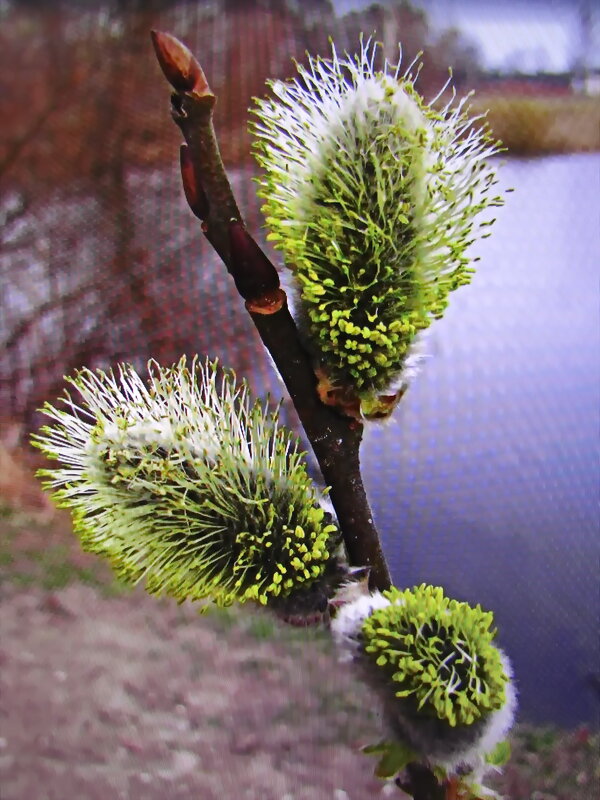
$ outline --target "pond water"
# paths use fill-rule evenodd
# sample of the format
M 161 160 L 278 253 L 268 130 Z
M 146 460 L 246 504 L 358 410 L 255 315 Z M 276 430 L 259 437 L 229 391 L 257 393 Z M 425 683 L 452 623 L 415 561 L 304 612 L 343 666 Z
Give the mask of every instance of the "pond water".
M 599 720 L 598 692 L 599 650 L 600 325 L 599 304 L 600 242 L 599 155 L 583 155 L 508 162 L 501 171 L 502 183 L 515 189 L 500 212 L 492 237 L 477 245 L 481 263 L 471 288 L 457 291 L 445 318 L 433 326 L 428 348 L 432 356 L 404 399 L 393 423 L 368 430 L 362 453 L 366 483 L 397 585 L 410 585 L 423 581 L 443 584 L 452 595 L 480 603 L 496 613 L 500 643 L 513 658 L 524 718 L 568 724 Z
M 481 262 L 472 286 L 455 293 L 445 318 L 432 326 L 427 349 L 431 355 L 388 426 L 372 425 L 366 433 L 362 453 L 365 481 L 397 586 L 426 582 L 444 585 L 449 593 L 495 611 L 501 644 L 514 661 L 524 718 L 573 725 L 583 721 L 599 722 L 599 537 L 600 435 L 599 191 L 600 154 L 507 162 L 500 172 L 502 183 L 515 189 L 500 212 L 492 237 L 477 245 Z M 141 243 L 157 242 L 148 257 L 156 260 L 154 271 L 167 277 L 154 288 L 171 303 L 168 324 L 181 327 L 181 340 L 251 377 L 254 390 L 282 394 L 226 272 L 204 239 L 182 199 L 176 166 L 171 171 L 132 175 L 131 190 L 136 199 L 137 233 Z M 65 216 L 81 225 L 78 215 L 57 215 L 66 264 L 76 263 L 78 271 L 92 252 L 92 267 L 105 257 L 97 212 L 85 206 L 92 233 L 82 238 L 76 255 L 61 220 Z M 249 173 L 238 171 L 230 176 L 251 230 L 260 231 L 259 205 Z M 128 333 L 126 357 L 144 363 L 147 353 L 145 338 Z M 122 329 L 112 325 L 109 332 L 124 349 Z M 183 306 L 177 286 L 183 280 L 187 286 Z

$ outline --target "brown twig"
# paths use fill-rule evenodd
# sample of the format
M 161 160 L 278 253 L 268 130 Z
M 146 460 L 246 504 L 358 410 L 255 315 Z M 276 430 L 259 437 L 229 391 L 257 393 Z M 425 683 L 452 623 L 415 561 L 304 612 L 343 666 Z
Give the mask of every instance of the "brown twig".
M 289 311 L 285 294 L 280 287 L 276 270 L 245 228 L 221 159 L 212 121 L 212 113 L 216 99 L 200 66 L 188 48 L 171 35 L 153 31 L 152 39 L 160 66 L 174 90 L 172 97 L 172 115 L 186 142 L 181 151 L 181 169 L 185 195 L 194 214 L 202 220 L 202 230 L 225 264 L 246 304 L 247 309 L 286 386 L 319 464 L 324 480 L 330 487 L 330 497 L 336 511 L 351 565 L 371 567 L 371 587 L 386 590 L 392 583 L 361 478 L 359 452 L 363 429 L 362 422 L 341 415 L 320 401 L 317 391 L 317 380 L 310 358 L 302 346 L 296 325 Z M 444 791 L 441 786 L 437 795 L 433 792 L 437 782 L 430 771 L 420 765 L 409 765 L 410 788 L 415 800 L 444 800 Z
M 161 68 L 175 90 L 172 96 L 172 115 L 187 142 L 180 153 L 184 190 L 192 211 L 202 220 L 202 230 L 231 273 L 262 340 L 272 357 L 289 392 L 317 459 L 325 481 L 331 487 L 330 496 L 339 520 L 351 564 L 371 567 L 371 585 L 380 589 L 389 588 L 391 580 L 360 476 L 359 447 L 362 436 L 362 425 L 356 421 L 342 417 L 319 401 L 316 391 L 316 379 L 309 357 L 301 345 L 296 326 L 289 312 L 285 294 L 280 288 L 277 271 L 246 230 L 222 163 L 212 122 L 215 98 L 200 66 L 186 47 L 169 34 L 153 32 L 152 38 Z

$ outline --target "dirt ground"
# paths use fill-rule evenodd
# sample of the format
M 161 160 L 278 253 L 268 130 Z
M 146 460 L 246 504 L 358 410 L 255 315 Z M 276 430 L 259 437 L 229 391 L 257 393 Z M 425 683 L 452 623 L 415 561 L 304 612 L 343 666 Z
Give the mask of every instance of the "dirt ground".
M 365 800 L 369 798 L 404 798 L 403 792 L 372 777 L 374 762 L 357 750 L 379 738 L 376 718 L 365 695 L 348 670 L 337 665 L 325 631 L 292 629 L 257 611 L 231 609 L 199 615 L 196 609 L 145 595 L 140 589 L 129 593 L 114 583 L 101 563 L 84 554 L 64 525 L 7 512 L 0 520 L 0 800 L 238 800 Z M 496 785 L 510 800 L 591 800 L 596 794 L 598 740 L 589 731 L 559 732 L 549 729 L 522 728 L 516 738 L 514 758 Z
M 54 592 L 35 589 L 10 593 L 2 598 L 0 704 L 2 800 L 43 800 L 136 798 L 292 800 L 363 798 L 381 796 L 382 785 L 370 777 L 370 760 L 355 753 L 357 747 L 375 735 L 373 721 L 361 713 L 358 697 L 353 700 L 347 675 L 341 676 L 323 638 L 301 631 L 280 645 L 270 618 L 230 613 L 201 617 L 191 608 L 182 608 L 138 594 L 106 599 L 91 587 L 73 585 Z

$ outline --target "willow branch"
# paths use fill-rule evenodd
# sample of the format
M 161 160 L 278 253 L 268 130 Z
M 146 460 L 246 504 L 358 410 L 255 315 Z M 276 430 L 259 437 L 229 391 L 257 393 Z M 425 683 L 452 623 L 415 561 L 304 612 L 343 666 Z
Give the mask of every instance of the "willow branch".
M 390 587 L 391 579 L 361 477 L 359 451 L 363 430 L 362 422 L 341 415 L 320 401 L 317 391 L 317 381 L 310 358 L 302 346 L 296 325 L 288 309 L 286 296 L 280 285 L 276 269 L 245 228 L 220 156 L 212 119 L 216 99 L 200 66 L 188 48 L 169 34 L 153 31 L 152 38 L 159 64 L 174 91 L 171 97 L 171 114 L 186 140 L 180 151 L 182 181 L 187 201 L 193 213 L 201 220 L 203 233 L 220 256 L 232 277 L 263 343 L 270 354 L 285 384 L 318 462 L 338 518 L 351 566 L 370 566 L 370 587 L 384 590 Z M 420 765 L 409 765 L 409 788 L 415 800 L 443 800 L 445 793 L 430 771 Z
M 265 346 L 269 352 L 286 386 L 317 459 L 339 521 L 351 564 L 370 567 L 372 587 L 382 590 L 390 587 L 391 579 L 360 475 L 359 448 L 362 437 L 362 423 L 338 414 L 319 400 L 316 389 L 316 378 L 308 355 L 302 346 L 275 268 L 246 230 L 221 159 L 212 120 L 216 99 L 200 66 L 189 50 L 170 34 L 153 32 L 152 37 L 159 64 L 174 90 L 172 97 L 172 117 L 181 130 L 186 143 L 181 150 L 181 170 L 185 194 L 192 211 L 202 222 L 202 231 L 224 262 L 246 304 L 246 308 Z

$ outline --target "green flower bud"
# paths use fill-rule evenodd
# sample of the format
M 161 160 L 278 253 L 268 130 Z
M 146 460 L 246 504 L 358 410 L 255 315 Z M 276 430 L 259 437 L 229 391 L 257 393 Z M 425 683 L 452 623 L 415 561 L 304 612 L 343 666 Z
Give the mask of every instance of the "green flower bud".
M 503 706 L 505 701 L 505 689 L 508 678 L 504 670 L 499 650 L 493 644 L 495 630 L 491 628 L 493 617 L 491 613 L 445 597 L 442 588 L 423 585 L 415 589 L 401 592 L 395 588 L 383 594 L 391 603 L 376 611 L 365 620 L 361 630 L 365 653 L 378 665 L 385 667 L 397 698 L 412 698 L 418 711 L 443 721 L 451 727 L 470 724 Z
M 512 724 L 516 703 L 516 694 L 511 681 L 512 671 L 508 659 L 494 643 L 493 615 L 479 607 L 447 598 L 441 588 L 422 585 L 410 590 L 400 591 L 394 588 L 384 593 L 365 594 L 342 606 L 332 623 L 333 635 L 344 656 L 358 663 L 367 682 L 373 686 L 383 701 L 385 719 L 391 734 L 422 757 L 450 772 L 458 767 L 486 771 L 486 758 L 505 737 Z

